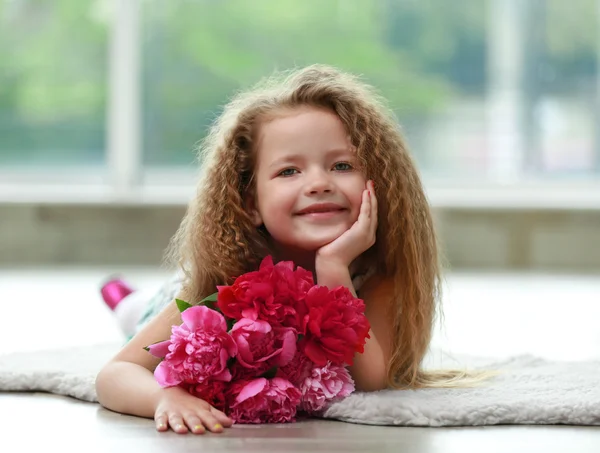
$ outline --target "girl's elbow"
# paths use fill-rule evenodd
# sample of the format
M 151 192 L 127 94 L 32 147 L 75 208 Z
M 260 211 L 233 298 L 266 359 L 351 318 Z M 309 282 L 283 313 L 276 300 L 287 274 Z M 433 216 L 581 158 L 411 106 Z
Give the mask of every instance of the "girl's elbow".
M 115 385 L 118 383 L 123 374 L 119 368 L 119 363 L 111 360 L 102 367 L 96 376 L 95 381 L 95 386 L 96 394 L 99 404 L 107 408 L 107 403 L 111 400 L 114 394 Z
M 377 372 L 373 372 L 361 377 L 362 378 L 355 379 L 356 390 L 364 392 L 372 392 L 386 389 L 388 386 L 386 370 L 384 369 Z
M 108 385 L 107 383 L 110 379 L 110 373 L 111 363 L 109 362 L 103 366 L 96 376 L 95 381 L 95 388 L 98 401 L 102 406 L 105 406 L 104 401 L 105 394 L 105 390 Z
M 389 388 L 385 379 L 381 380 L 376 380 L 368 382 L 362 389 L 359 390 L 366 392 L 373 392 L 383 390 L 387 388 Z

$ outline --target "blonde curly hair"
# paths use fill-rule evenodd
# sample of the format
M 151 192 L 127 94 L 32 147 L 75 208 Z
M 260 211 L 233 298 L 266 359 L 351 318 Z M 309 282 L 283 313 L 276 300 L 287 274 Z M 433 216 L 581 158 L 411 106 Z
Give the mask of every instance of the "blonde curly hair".
M 238 94 L 227 105 L 200 146 L 201 176 L 195 197 L 191 202 L 179 229 L 170 243 L 167 257 L 182 268 L 185 280 L 179 297 L 194 303 L 214 292 L 216 285 L 230 284 L 236 276 L 257 268 L 263 257 L 270 253 L 267 233 L 253 225 L 246 204 L 254 189 L 253 172 L 257 131 L 262 121 L 274 117 L 279 112 L 301 106 L 310 106 L 328 109 L 336 114 L 345 126 L 367 178 L 375 180 L 379 213 L 376 245 L 363 254 L 364 260 L 379 278 L 391 279 L 395 285 L 388 304 L 393 321 L 393 352 L 387 371 L 389 386 L 395 388 L 452 387 L 476 384 L 487 377 L 487 373 L 458 370 L 423 370 L 422 363 L 430 344 L 440 293 L 440 269 L 436 239 L 431 215 L 418 172 L 408 151 L 397 122 L 383 100 L 372 88 L 354 76 L 324 65 L 313 65 L 302 69 L 278 73 L 262 81 L 251 90 Z

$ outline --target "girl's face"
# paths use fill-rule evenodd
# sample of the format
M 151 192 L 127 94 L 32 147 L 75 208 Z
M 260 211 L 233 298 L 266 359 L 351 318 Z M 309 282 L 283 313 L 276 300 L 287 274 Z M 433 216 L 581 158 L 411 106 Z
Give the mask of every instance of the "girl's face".
M 264 225 L 281 252 L 288 253 L 314 251 L 336 239 L 351 227 L 358 218 L 363 191 L 366 187 L 366 180 L 358 165 L 358 161 L 342 122 L 333 112 L 311 107 L 301 107 L 285 113 L 261 125 L 258 136 L 255 176 L 256 190 L 255 208 L 251 211 L 256 226 Z

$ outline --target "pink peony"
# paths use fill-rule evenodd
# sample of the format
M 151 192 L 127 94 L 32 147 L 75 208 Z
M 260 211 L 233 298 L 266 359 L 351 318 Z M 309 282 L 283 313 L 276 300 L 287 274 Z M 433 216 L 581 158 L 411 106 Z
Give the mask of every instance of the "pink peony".
M 176 386 L 182 383 L 193 384 L 201 384 L 208 380 L 219 381 L 228 381 L 232 378 L 227 366 L 228 359 L 236 355 L 237 347 L 233 339 L 227 332 L 227 325 L 225 319 L 220 313 L 205 306 L 192 306 L 181 313 L 183 325 L 172 327 L 172 334 L 169 340 L 152 345 L 148 349 L 150 353 L 157 357 L 164 358 L 156 368 L 154 374 L 157 381 L 162 387 Z
M 316 367 L 312 369 L 310 374 L 299 386 L 302 396 L 300 409 L 310 413 L 316 413 L 322 411 L 328 404 L 345 397 L 351 394 L 354 390 L 354 383 L 348 371 L 345 367 L 338 365 L 334 365 L 329 363 L 323 367 Z
M 269 370 L 269 365 L 263 362 L 261 365 L 256 368 L 248 368 L 240 364 L 239 361 L 236 360 L 231 363 L 229 368 L 232 376 L 231 383 L 242 381 L 248 381 L 259 377 Z
M 290 362 L 296 351 L 296 346 L 297 336 L 294 329 L 282 327 L 276 328 L 272 328 L 268 322 L 259 320 L 252 320 L 247 318 L 243 318 L 235 323 L 230 333 L 236 343 L 238 351 L 237 360 L 243 366 L 249 368 L 261 368 L 266 364 L 267 368 L 273 366 L 283 366 Z
M 304 298 L 309 289 L 314 284 L 311 272 L 299 267 L 295 270 L 292 261 L 274 263 L 271 256 L 267 256 L 262 262 L 258 271 L 246 273 L 238 277 L 231 286 L 218 286 L 218 307 L 225 316 L 238 320 L 243 317 L 255 320 L 260 319 L 267 322 L 272 326 L 279 326 L 292 327 L 298 330 L 305 312 Z
M 302 350 L 298 349 L 292 360 L 286 365 L 278 369 L 277 373 L 277 377 L 281 377 L 288 380 L 297 387 L 308 377 L 312 369 L 315 365 L 304 353 Z
M 364 352 L 364 345 L 370 329 L 369 322 L 364 314 L 365 306 L 363 301 L 354 297 L 348 288 L 341 286 L 332 290 L 322 286 L 315 286 L 309 290 L 305 300 L 308 312 L 304 319 L 302 332 L 305 336 L 302 341 L 304 352 L 314 363 L 320 366 L 325 366 L 328 360 L 335 363 L 352 365 L 355 352 Z
M 238 423 L 282 423 L 294 421 L 301 396 L 300 391 L 287 380 L 276 377 L 272 379 L 260 378 L 249 381 L 234 382 L 230 387 L 229 395 L 229 411 L 228 416 Z

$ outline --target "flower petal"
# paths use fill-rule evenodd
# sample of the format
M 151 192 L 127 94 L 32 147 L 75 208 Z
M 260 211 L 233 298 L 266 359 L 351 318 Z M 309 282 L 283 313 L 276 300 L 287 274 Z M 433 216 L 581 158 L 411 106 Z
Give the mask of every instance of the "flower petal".
M 246 384 L 237 396 L 235 400 L 236 403 L 240 403 L 247 399 L 257 395 L 264 389 L 268 382 L 266 378 L 258 378 L 253 380 Z
M 247 309 L 243 309 L 241 313 L 243 317 L 252 320 L 257 320 L 258 318 L 258 311 L 254 308 L 245 308 Z
M 223 381 L 227 382 L 231 381 L 232 377 L 232 376 L 230 372 L 227 368 L 221 372 L 212 376 L 212 378 L 216 381 Z
M 262 261 L 259 268 L 261 270 L 265 268 L 273 267 L 273 259 L 271 255 L 267 255 Z
M 281 367 L 285 366 L 294 358 L 296 351 L 296 346 L 297 336 L 294 331 L 291 329 L 285 332 L 281 337 L 282 341 L 282 346 L 281 351 L 279 355 L 276 360 L 276 365 Z
M 278 388 L 283 391 L 284 391 L 290 388 L 294 388 L 295 386 L 288 380 L 284 378 L 276 377 L 270 380 L 271 384 L 271 385 Z
M 193 306 L 184 311 L 181 315 L 183 321 L 192 333 L 198 329 L 216 331 L 226 331 L 227 327 L 225 319 L 222 314 L 205 306 Z
M 257 332 L 265 334 L 270 332 L 272 330 L 271 326 L 268 322 L 260 320 L 255 320 L 246 318 L 242 318 L 232 327 L 231 333 L 243 328 L 246 332 Z
M 182 381 L 178 374 L 171 368 L 170 364 L 166 361 L 161 361 L 155 370 L 154 373 L 155 378 L 161 387 L 170 387 L 174 386 L 179 385 Z
M 170 339 L 165 341 L 159 342 L 151 345 L 147 347 L 149 353 L 151 354 L 155 357 L 159 358 L 163 358 L 170 352 L 169 350 L 169 346 L 171 343 Z
M 317 365 L 322 366 L 326 365 L 327 361 L 327 357 L 321 347 L 314 342 L 310 341 L 306 343 L 304 351 L 306 356 L 311 360 Z

